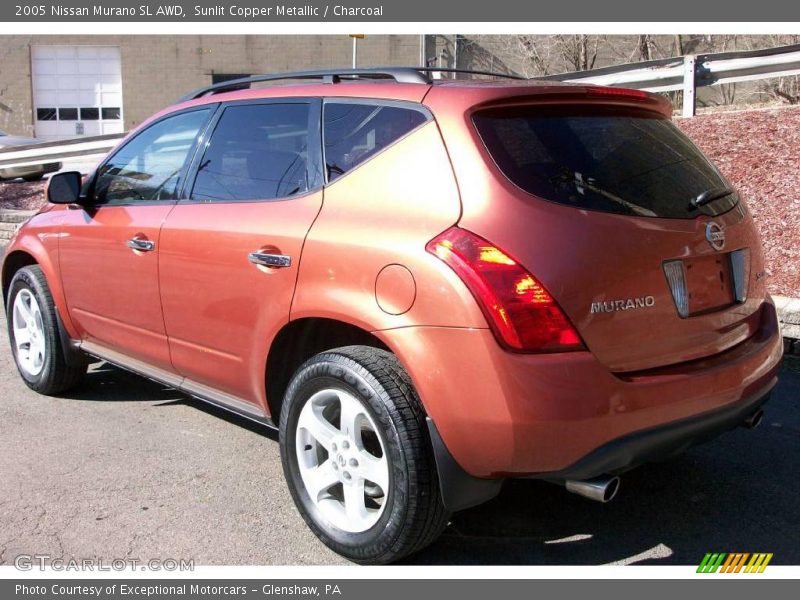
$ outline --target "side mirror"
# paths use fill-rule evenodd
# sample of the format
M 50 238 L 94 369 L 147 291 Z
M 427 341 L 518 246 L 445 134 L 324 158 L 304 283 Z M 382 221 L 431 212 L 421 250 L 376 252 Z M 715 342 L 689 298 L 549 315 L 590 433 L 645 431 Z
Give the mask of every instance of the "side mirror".
M 50 178 L 47 190 L 47 198 L 48 202 L 56 204 L 71 204 L 79 202 L 82 179 L 81 173 L 75 171 L 56 173 Z

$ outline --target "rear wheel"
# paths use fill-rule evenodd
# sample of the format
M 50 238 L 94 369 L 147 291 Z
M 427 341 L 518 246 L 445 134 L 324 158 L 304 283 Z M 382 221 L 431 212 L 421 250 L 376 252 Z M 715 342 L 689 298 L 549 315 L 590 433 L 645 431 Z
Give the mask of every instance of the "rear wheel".
M 40 393 L 48 395 L 61 393 L 77 385 L 85 375 L 88 366 L 67 366 L 62 348 L 55 307 L 47 282 L 39 266 L 33 265 L 19 270 L 13 277 L 7 301 L 7 323 L 12 350 L 18 370 L 28 387 Z
M 294 376 L 287 391 L 280 421 L 280 442 L 283 467 L 294 500 L 302 516 L 314 533 L 330 548 L 349 559 L 363 564 L 383 564 L 395 561 L 430 544 L 445 528 L 449 516 L 442 503 L 434 461 L 419 400 L 407 374 L 392 353 L 371 347 L 351 346 L 319 354 L 304 364 Z

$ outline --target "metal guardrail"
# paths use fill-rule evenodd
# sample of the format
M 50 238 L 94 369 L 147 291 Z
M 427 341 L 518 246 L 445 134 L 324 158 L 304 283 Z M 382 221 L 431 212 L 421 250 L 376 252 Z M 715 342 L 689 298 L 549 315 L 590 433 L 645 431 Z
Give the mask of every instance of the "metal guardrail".
M 74 138 L 21 146 L 13 146 L 0 149 L 0 168 L 19 167 L 60 161 L 67 158 L 105 154 L 114 147 L 124 138 L 125 134 L 110 134 L 98 136 Z
M 692 117 L 696 110 L 696 88 L 745 81 L 800 75 L 800 44 L 759 50 L 692 55 L 619 65 L 591 70 L 548 76 L 543 78 L 568 82 L 590 83 L 600 85 L 627 87 L 654 92 L 684 90 L 683 116 Z

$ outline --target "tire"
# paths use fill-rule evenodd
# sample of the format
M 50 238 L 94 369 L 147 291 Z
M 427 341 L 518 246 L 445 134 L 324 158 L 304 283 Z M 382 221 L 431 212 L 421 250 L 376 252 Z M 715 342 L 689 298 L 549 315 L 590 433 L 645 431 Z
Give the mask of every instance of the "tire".
M 43 272 L 37 264 L 18 270 L 11 281 L 7 304 L 7 322 L 12 351 L 19 372 L 28 387 L 44 395 L 54 395 L 67 391 L 80 383 L 87 371 L 87 365 L 77 366 L 67 366 L 61 343 L 55 306 Z M 28 308 L 30 318 L 26 320 L 34 325 L 18 329 L 26 319 L 24 308 Z M 29 335 L 31 341 L 18 345 L 16 340 L 24 334 Z M 35 328 L 35 334 L 30 336 Z
M 27 182 L 36 182 L 42 180 L 44 176 L 44 174 L 37 174 L 35 175 L 30 175 L 22 177 L 23 180 Z
M 295 504 L 309 527 L 326 546 L 352 561 L 363 564 L 387 564 L 420 550 L 434 541 L 446 527 L 449 515 L 442 502 L 434 459 L 421 404 L 409 377 L 394 355 L 384 350 L 362 346 L 348 346 L 319 354 L 301 366 L 288 386 L 280 418 L 280 449 L 285 476 Z M 309 487 L 321 490 L 313 499 Z

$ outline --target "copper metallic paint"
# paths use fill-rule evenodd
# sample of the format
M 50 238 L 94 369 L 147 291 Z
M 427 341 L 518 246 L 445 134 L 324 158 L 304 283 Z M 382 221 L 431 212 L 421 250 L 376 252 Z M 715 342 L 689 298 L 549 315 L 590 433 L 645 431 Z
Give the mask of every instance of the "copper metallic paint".
M 589 97 L 584 86 L 456 83 L 435 86 L 387 83 L 275 86 L 211 96 L 166 109 L 165 113 L 191 105 L 273 97 L 360 97 L 423 102 L 436 118 L 320 191 L 282 202 L 168 205 L 89 211 L 66 206 L 48 207 L 22 228 L 7 251 L 29 253 L 42 267 L 70 337 L 88 339 L 238 397 L 268 413 L 264 380 L 267 353 L 276 333 L 293 318 L 320 317 L 339 320 L 372 332 L 395 352 L 410 374 L 425 407 L 454 458 L 469 474 L 484 477 L 545 473 L 565 468 L 601 444 L 624 434 L 695 415 L 732 403 L 773 382 L 782 350 L 774 309 L 764 287 L 762 250 L 752 219 L 735 210 L 714 219 L 726 228 L 726 251 L 749 246 L 751 263 L 747 301 L 730 309 L 679 320 L 661 266 L 663 260 L 713 254 L 705 238 L 706 217 L 689 220 L 648 219 L 577 210 L 530 197 L 518 189 L 495 166 L 470 122 L 476 107 L 525 102 L 634 105 L 667 114 L 666 103 L 651 98 Z M 484 237 L 519 260 L 556 298 L 584 339 L 589 351 L 533 355 L 506 352 L 499 346 L 468 289 L 449 267 L 424 249 L 428 241 L 455 224 Z M 394 263 L 408 268 L 416 284 L 413 305 L 399 315 L 380 309 L 375 281 L 383 268 Z M 654 295 L 654 309 L 590 314 L 592 301 Z M 246 253 L 266 247 L 293 256 L 291 268 L 271 270 L 249 264 Z M 126 238 L 139 232 L 158 242 L 157 252 L 135 254 L 124 246 Z

